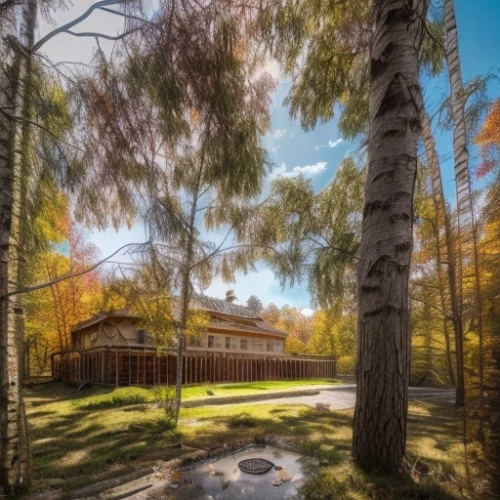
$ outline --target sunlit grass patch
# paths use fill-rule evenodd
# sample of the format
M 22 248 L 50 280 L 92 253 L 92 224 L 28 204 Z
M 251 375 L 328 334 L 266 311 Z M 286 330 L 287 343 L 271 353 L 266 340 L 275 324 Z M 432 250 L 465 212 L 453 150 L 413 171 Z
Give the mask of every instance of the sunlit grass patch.
M 187 386 L 183 388 L 183 398 L 186 399 L 204 398 L 208 397 L 207 390 L 210 390 L 216 397 L 237 396 L 259 394 L 266 392 L 271 392 L 287 390 L 309 386 L 316 386 L 335 385 L 340 383 L 339 380 L 327 378 L 328 379 L 312 379 L 290 380 L 285 380 L 238 383 L 222 384 L 206 384 Z
M 332 412 L 313 409 L 303 405 L 242 404 L 181 409 L 178 428 L 173 430 L 163 410 L 151 405 L 152 391 L 140 388 L 107 389 L 96 386 L 78 395 L 60 384 L 53 384 L 54 398 L 45 386 L 41 392 L 31 390 L 27 397 L 29 420 L 31 430 L 35 488 L 44 488 L 43 479 L 60 478 L 65 481 L 64 490 L 73 490 L 97 480 L 107 474 L 124 473 L 155 460 L 183 452 L 172 446 L 181 442 L 185 446 L 208 449 L 234 443 L 243 443 L 271 436 L 285 441 L 303 455 L 317 458 L 323 464 L 315 470 L 308 471 L 308 479 L 304 492 L 306 499 L 433 499 L 459 498 L 457 483 L 461 485 L 463 454 L 457 427 L 457 417 L 453 405 L 428 402 L 412 402 L 409 409 L 407 459 L 416 474 L 405 478 L 379 478 L 363 474 L 355 468 L 350 457 L 351 450 L 353 410 Z M 122 402 L 129 402 L 137 394 L 149 402 L 122 406 Z M 253 390 L 276 390 L 276 386 L 267 385 Z M 234 384 L 241 386 L 236 390 L 247 390 L 246 384 Z M 205 388 L 199 385 L 192 394 Z M 36 399 L 36 405 L 32 405 L 32 397 Z

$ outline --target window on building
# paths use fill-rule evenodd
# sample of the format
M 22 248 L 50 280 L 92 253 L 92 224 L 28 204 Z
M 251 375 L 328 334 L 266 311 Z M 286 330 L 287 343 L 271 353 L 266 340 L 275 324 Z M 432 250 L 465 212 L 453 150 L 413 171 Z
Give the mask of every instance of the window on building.
M 247 341 L 246 339 L 241 339 L 240 342 L 240 349 L 243 350 L 247 350 L 248 346 Z
M 225 337 L 225 349 L 231 349 L 231 337 Z
M 208 338 L 208 348 L 214 348 L 214 341 L 215 339 L 213 335 L 209 335 Z
M 266 347 L 266 351 L 268 352 L 272 352 L 274 351 L 273 347 L 273 342 L 271 341 L 269 342 L 267 342 Z

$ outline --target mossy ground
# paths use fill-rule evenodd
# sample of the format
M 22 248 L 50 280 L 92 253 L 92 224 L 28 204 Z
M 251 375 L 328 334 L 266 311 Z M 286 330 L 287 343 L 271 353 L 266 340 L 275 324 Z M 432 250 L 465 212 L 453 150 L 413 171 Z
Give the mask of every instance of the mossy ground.
M 48 488 L 47 479 L 64 478 L 64 490 L 71 490 L 91 483 L 111 474 L 121 474 L 159 459 L 165 460 L 179 452 L 173 445 L 181 441 L 186 446 L 207 448 L 271 435 L 290 439 L 302 454 L 319 457 L 324 465 L 312 472 L 303 492 L 310 499 L 394 499 L 405 498 L 432 499 L 460 498 L 463 485 L 463 450 L 459 437 L 459 426 L 454 405 L 425 402 L 411 402 L 409 414 L 408 459 L 409 474 L 396 478 L 380 478 L 364 475 L 353 466 L 350 457 L 352 430 L 352 410 L 333 412 L 319 411 L 303 406 L 260 404 L 213 406 L 182 409 L 178 429 L 171 430 L 162 411 L 147 404 L 153 399 L 149 390 L 130 388 L 113 391 L 101 388 L 94 388 L 77 395 L 61 384 L 49 384 L 27 391 L 28 416 L 30 425 L 35 492 Z M 276 390 L 277 382 L 260 389 L 244 387 L 248 384 L 235 384 L 236 388 L 212 388 L 217 395 L 248 390 Z M 133 406 L 111 406 L 90 404 L 99 401 L 112 401 L 136 401 Z M 192 388 L 191 398 L 207 389 Z

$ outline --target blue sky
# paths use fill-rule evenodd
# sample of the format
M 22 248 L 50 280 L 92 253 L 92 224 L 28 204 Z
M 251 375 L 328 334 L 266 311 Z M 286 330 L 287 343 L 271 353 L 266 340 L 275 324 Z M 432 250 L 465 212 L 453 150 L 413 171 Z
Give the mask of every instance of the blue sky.
M 281 105 L 289 89 L 288 83 L 280 78 L 278 65 L 271 63 L 267 67 L 279 81 L 273 100 L 272 125 L 263 142 L 274 165 L 270 178 L 280 175 L 293 175 L 299 171 L 311 179 L 316 190 L 320 190 L 331 181 L 344 156 L 356 150 L 357 142 L 343 141 L 337 129 L 337 118 L 306 133 L 301 128 L 299 123 L 291 121 L 288 117 L 288 110 Z M 500 0 L 455 0 L 459 34 L 463 79 L 466 81 L 476 76 L 500 69 Z M 251 294 L 259 295 L 264 304 L 273 302 L 279 306 L 287 304 L 301 308 L 306 313 L 310 313 L 310 299 L 307 289 L 307 284 L 297 285 L 292 289 L 282 289 L 270 270 L 262 266 L 258 272 L 245 276 L 238 276 L 236 284 L 228 285 L 216 279 L 205 293 L 222 298 L 228 289 L 232 288 L 241 302 L 245 302 Z M 55 38 L 45 46 L 44 51 L 53 61 L 88 61 L 92 54 L 94 43 L 92 39 L 84 39 L 62 35 Z M 104 257 L 126 243 L 145 241 L 144 225 L 139 221 L 131 230 L 124 228 L 117 233 L 110 229 L 103 232 L 94 232 L 89 234 L 90 239 L 99 247 Z M 442 163 L 446 196 L 452 201 L 454 197 L 454 185 L 451 134 L 437 134 L 437 144 L 440 155 L 447 160 Z M 120 18 L 104 13 L 98 13 L 81 25 L 79 31 L 89 30 L 116 33 L 121 29 Z M 441 77 L 430 80 L 425 78 L 425 99 L 431 112 L 435 111 L 448 89 L 445 73 Z M 68 10 L 55 16 L 56 24 L 61 24 L 75 18 L 93 2 L 89 0 L 77 0 Z M 496 82 L 489 91 L 492 97 L 500 97 L 500 85 Z M 42 22 L 40 28 L 42 35 L 54 27 Z M 472 161 L 477 162 L 477 152 L 472 149 Z

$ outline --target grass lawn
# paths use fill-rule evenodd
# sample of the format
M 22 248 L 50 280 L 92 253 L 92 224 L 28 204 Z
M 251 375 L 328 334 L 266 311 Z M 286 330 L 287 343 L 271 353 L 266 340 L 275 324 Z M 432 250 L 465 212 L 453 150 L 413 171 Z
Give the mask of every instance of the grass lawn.
M 337 379 L 308 379 L 306 380 L 294 380 L 272 381 L 241 383 L 215 385 L 211 384 L 202 384 L 183 387 L 182 394 L 183 400 L 192 400 L 210 397 L 207 391 L 213 392 L 213 396 L 220 397 L 243 396 L 299 389 L 306 387 L 336 385 L 342 383 Z M 117 389 L 106 387 L 94 386 L 91 391 L 85 391 L 81 398 L 75 398 L 75 404 L 89 409 L 107 408 L 145 403 L 151 403 L 157 400 L 155 388 L 127 387 Z M 71 390 L 60 385 L 49 384 L 45 390 L 41 385 L 33 396 L 45 396 L 49 398 L 64 398 L 71 394 Z
M 409 424 L 408 461 L 413 473 L 410 478 L 390 480 L 366 476 L 355 469 L 350 459 L 352 410 L 331 413 L 301 406 L 273 405 L 217 406 L 182 409 L 178 430 L 169 429 L 162 410 L 153 408 L 138 397 L 135 406 L 98 407 L 95 401 L 112 401 L 113 393 L 151 392 L 144 389 L 127 388 L 111 392 L 101 388 L 93 388 L 76 396 L 61 384 L 47 384 L 28 391 L 27 400 L 31 436 L 35 491 L 43 491 L 55 483 L 54 478 L 64 480 L 63 489 L 72 490 L 115 474 L 120 475 L 159 460 L 166 460 L 181 452 L 173 446 L 180 441 L 186 446 L 207 448 L 267 435 L 279 436 L 287 439 L 304 454 L 318 456 L 324 464 L 313 474 L 304 491 L 308 499 L 336 499 L 461 498 L 463 452 L 458 437 L 458 425 L 453 405 L 416 402 L 410 405 Z M 234 394 L 250 390 L 276 390 L 289 388 L 286 382 L 258 383 L 260 389 L 237 383 Z M 215 387 L 215 395 L 233 394 L 228 385 Z M 201 397 L 205 388 L 193 388 L 189 397 Z M 116 401 L 122 402 L 127 398 L 122 394 Z

